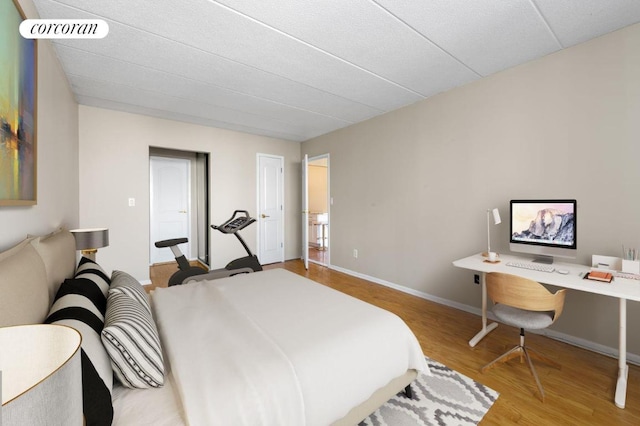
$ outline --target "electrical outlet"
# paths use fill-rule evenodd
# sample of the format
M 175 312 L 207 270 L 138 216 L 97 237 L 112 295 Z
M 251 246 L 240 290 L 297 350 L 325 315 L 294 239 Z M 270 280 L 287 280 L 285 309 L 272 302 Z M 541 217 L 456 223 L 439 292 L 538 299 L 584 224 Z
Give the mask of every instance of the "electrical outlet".
M 474 283 L 476 284 L 480 284 L 480 275 L 478 274 L 474 274 Z
M 354 258 L 358 258 L 358 249 L 354 249 L 353 252 L 353 256 Z

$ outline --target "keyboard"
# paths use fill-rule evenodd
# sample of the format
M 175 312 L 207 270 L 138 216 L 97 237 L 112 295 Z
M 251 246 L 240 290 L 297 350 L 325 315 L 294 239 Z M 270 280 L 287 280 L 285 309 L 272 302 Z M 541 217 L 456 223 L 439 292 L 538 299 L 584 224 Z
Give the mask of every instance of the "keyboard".
M 554 267 L 550 265 L 527 262 L 510 261 L 506 263 L 506 266 L 515 267 L 525 269 L 533 270 L 543 272 L 548 272 L 550 273 L 555 271 Z
M 631 273 L 618 272 L 614 272 L 613 274 L 615 278 L 616 277 L 628 279 L 640 280 L 640 275 Z

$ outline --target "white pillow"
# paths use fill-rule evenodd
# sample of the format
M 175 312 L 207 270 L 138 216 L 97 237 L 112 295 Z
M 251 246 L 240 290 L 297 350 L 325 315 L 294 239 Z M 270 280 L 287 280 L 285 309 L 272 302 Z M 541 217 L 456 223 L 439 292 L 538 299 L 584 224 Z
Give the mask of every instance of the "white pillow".
M 134 299 L 139 303 L 151 314 L 151 309 L 148 296 L 140 282 L 127 273 L 122 271 L 114 270 L 111 277 L 111 284 L 109 292 L 116 292 L 125 294 Z
M 114 374 L 123 385 L 130 388 L 156 388 L 164 385 L 164 366 L 159 336 L 151 314 L 146 308 L 135 299 L 118 291 L 110 291 L 107 300 L 107 309 L 104 328 L 101 335 L 102 341 L 111 359 L 111 363 Z

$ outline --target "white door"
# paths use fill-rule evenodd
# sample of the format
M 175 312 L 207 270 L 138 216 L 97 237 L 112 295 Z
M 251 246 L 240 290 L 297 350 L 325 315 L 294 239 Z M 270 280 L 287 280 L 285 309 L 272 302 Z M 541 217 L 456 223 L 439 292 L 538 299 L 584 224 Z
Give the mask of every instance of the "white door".
M 189 213 L 190 207 L 190 160 L 159 157 L 150 157 L 150 257 L 151 263 L 169 262 L 175 259 L 171 250 L 167 248 L 156 248 L 154 242 L 167 239 L 190 237 L 190 229 Z M 190 243 L 180 245 L 181 250 L 187 258 L 191 258 Z
M 304 263 L 305 269 L 308 269 L 309 259 L 309 208 L 308 185 L 308 155 L 305 153 L 302 163 L 302 168 L 301 172 L 302 176 L 302 258 Z
M 258 154 L 258 210 L 257 214 L 258 224 L 258 258 L 261 264 L 269 264 L 284 261 L 284 204 L 283 165 L 284 161 L 283 157 Z

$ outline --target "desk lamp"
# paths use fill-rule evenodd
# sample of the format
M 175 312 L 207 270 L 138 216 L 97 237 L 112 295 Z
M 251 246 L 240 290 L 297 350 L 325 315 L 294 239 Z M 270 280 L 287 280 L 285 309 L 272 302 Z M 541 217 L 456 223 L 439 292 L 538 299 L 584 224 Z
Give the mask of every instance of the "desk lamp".
M 0 423 L 4 426 L 81 426 L 83 422 L 83 409 L 80 347 L 81 336 L 74 328 L 59 325 L 36 324 L 0 328 L 0 366 L 2 382 L 2 403 Z
M 107 247 L 109 244 L 109 230 L 106 228 L 95 228 L 91 229 L 77 229 L 69 231 L 74 235 L 76 243 L 76 249 L 81 251 L 82 255 L 90 259 L 95 262 L 95 255 L 99 248 Z
M 489 257 L 489 253 L 491 253 L 490 242 L 490 213 L 492 213 L 493 217 L 494 225 L 497 225 L 501 223 L 501 219 L 500 216 L 499 211 L 496 207 L 492 209 L 487 209 L 487 230 L 488 248 L 486 253 L 483 253 L 483 256 L 488 257 Z

